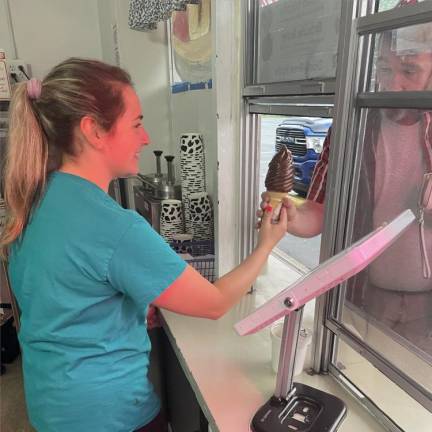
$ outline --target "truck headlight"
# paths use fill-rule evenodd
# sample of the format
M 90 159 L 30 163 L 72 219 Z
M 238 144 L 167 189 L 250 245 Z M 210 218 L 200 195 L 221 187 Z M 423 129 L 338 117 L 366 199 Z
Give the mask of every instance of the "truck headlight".
M 321 153 L 323 148 L 323 144 L 325 139 L 325 137 L 307 136 L 306 137 L 306 143 L 307 149 L 312 149 L 317 153 Z

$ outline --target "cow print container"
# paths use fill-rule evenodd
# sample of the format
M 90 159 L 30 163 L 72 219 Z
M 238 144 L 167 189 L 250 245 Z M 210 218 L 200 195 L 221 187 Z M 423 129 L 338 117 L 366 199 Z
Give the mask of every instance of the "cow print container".
M 175 200 L 170 199 L 166 200 L 162 200 L 161 204 L 160 225 L 160 234 L 168 241 L 172 241 L 175 236 L 181 233 L 183 233 L 184 227 L 183 215 L 182 210 L 182 204 L 180 200 Z
M 196 193 L 206 191 L 205 168 L 205 156 L 203 140 L 201 135 L 196 133 L 186 133 L 181 135 L 180 140 L 180 160 L 181 176 L 182 194 L 184 209 L 185 228 L 187 233 L 193 234 L 190 211 L 190 195 Z
M 213 233 L 213 212 L 210 199 L 206 192 L 192 193 L 189 198 L 190 206 L 191 228 L 195 240 L 212 240 L 214 236 Z

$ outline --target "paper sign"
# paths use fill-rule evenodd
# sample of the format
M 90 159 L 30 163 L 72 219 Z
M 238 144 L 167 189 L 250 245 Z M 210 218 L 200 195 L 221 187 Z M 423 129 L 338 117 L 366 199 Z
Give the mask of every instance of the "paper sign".
M 0 61 L 0 100 L 10 100 L 11 96 L 11 91 L 9 79 L 6 64 L 4 61 Z

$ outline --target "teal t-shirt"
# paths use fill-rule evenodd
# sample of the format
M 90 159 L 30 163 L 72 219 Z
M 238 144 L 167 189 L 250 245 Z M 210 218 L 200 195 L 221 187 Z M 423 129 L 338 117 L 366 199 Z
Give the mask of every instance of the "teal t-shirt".
M 146 328 L 146 314 L 149 304 L 180 276 L 186 265 L 140 215 L 133 211 L 123 209 L 95 184 L 77 176 L 56 172 L 50 176 L 45 195 L 36 209 L 23 235 L 11 248 L 9 268 L 12 287 L 22 313 L 19 337 L 22 349 L 25 393 L 30 421 L 39 432 L 129 432 L 150 422 L 159 412 L 160 404 L 147 377 L 150 343 Z

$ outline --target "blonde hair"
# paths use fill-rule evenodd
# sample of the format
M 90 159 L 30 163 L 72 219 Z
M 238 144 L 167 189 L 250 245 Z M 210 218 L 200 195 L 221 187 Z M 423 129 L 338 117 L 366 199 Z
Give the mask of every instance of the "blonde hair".
M 76 58 L 70 58 L 52 69 L 42 82 L 40 95 L 35 99 L 31 99 L 27 92 L 26 83 L 20 83 L 15 86 L 9 110 L 9 129 L 4 172 L 4 195 L 7 211 L 6 224 L 0 237 L 0 254 L 3 258 L 7 257 L 10 245 L 20 237 L 29 222 L 32 212 L 43 196 L 48 175 L 60 167 L 64 155 L 75 155 L 77 150 L 74 146 L 74 129 L 83 116 L 90 115 L 107 131 L 111 129 L 117 119 L 124 111 L 122 92 L 123 86 L 132 85 L 129 74 L 120 68 L 95 60 Z

